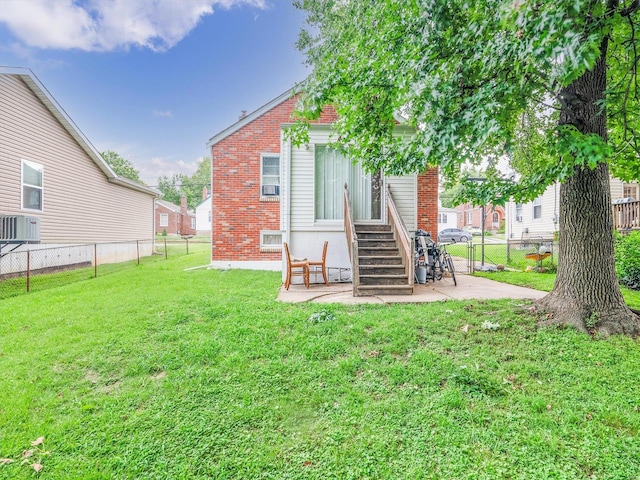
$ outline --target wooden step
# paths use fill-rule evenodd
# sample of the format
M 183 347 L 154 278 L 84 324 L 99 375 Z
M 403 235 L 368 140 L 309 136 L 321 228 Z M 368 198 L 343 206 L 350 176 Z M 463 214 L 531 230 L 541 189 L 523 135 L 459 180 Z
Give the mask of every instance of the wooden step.
M 405 272 L 405 266 L 400 263 L 391 265 L 377 264 L 366 265 L 360 264 L 359 269 L 360 275 L 403 275 Z
M 388 247 L 390 246 L 372 247 L 362 247 L 358 246 L 358 257 L 373 256 L 383 256 L 398 255 L 399 251 L 397 246 Z
M 391 225 L 387 224 L 355 224 L 355 230 L 357 234 L 363 231 L 370 232 L 391 232 Z
M 408 285 L 387 285 L 383 286 L 375 285 L 362 285 L 358 287 L 356 294 L 358 296 L 392 295 L 413 295 L 413 287 Z
M 394 240 L 395 238 L 393 232 L 377 231 L 364 231 L 360 232 L 357 232 L 357 236 L 358 240 L 361 240 L 375 238 Z
M 362 274 L 362 272 L 359 276 L 360 285 L 404 285 L 408 285 L 408 276 L 405 274 Z
M 402 257 L 399 255 L 369 255 L 365 256 L 359 256 L 359 266 L 372 265 L 402 265 Z
M 397 246 L 396 242 L 393 238 L 389 239 L 383 238 L 366 238 L 362 239 L 358 238 L 358 248 L 370 248 L 389 247 L 393 247 L 397 250 Z

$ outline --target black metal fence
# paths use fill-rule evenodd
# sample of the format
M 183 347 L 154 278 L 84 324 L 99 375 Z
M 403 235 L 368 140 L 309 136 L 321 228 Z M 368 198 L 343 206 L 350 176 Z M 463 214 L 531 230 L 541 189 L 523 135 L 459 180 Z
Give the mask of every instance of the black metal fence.
M 137 240 L 133 241 L 56 246 L 36 245 L 22 245 L 9 252 L 11 245 L 3 245 L 0 251 L 0 299 L 71 283 L 109 274 L 144 263 L 189 253 L 189 240 L 185 239 L 165 240 Z

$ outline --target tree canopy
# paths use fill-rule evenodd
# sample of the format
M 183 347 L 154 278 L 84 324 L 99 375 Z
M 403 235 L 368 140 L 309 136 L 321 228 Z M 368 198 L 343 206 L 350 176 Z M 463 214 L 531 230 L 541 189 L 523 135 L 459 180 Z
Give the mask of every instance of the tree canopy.
M 297 113 L 303 121 L 316 118 L 325 104 L 332 103 L 341 117 L 335 126 L 335 138 L 371 170 L 381 168 L 390 173 L 417 172 L 436 164 L 447 179 L 457 179 L 461 165 L 487 162 L 494 181 L 477 186 L 505 199 L 514 194 L 518 200 L 535 198 L 550 183 L 568 178 L 576 165 L 592 168 L 599 162 L 611 163 L 612 171 L 621 178 L 640 178 L 640 107 L 637 74 L 640 39 L 638 32 L 638 1 L 566 0 L 539 2 L 520 0 L 462 0 L 382 1 L 352 0 L 346 1 L 300 0 L 295 3 L 307 12 L 311 30 L 301 32 L 299 44 L 314 72 L 299 88 L 304 92 L 304 104 Z M 550 121 L 563 105 L 579 100 L 567 94 L 566 86 L 596 64 L 603 42 L 608 42 L 608 90 L 597 106 L 608 115 L 609 139 L 581 131 L 574 124 Z M 527 165 L 518 185 L 503 181 L 493 167 L 503 157 L 515 160 L 512 166 Z M 522 162 L 521 140 L 528 130 L 541 136 L 536 163 Z M 406 143 L 392 136 L 397 117 L 416 128 L 416 134 Z M 293 130 L 294 140 L 304 134 L 304 129 Z
M 297 122 L 288 132 L 295 143 L 305 141 L 310 120 L 317 119 L 325 105 L 331 104 L 338 112 L 333 138 L 337 145 L 370 170 L 398 174 L 421 172 L 434 165 L 450 183 L 462 178 L 462 166 L 486 164 L 487 182 L 465 182 L 459 200 L 499 204 L 510 198 L 520 202 L 533 199 L 554 182 L 561 182 L 560 256 L 556 286 L 544 306 L 559 318 L 585 330 L 585 317 L 601 318 L 602 333 L 640 333 L 640 323 L 624 305 L 615 278 L 609 172 L 623 179 L 640 179 L 640 94 L 639 89 L 640 37 L 639 0 L 558 0 L 550 1 L 512 0 L 298 0 L 294 3 L 306 12 L 310 29 L 302 31 L 298 44 L 314 72 L 299 87 L 302 93 Z M 392 135 L 397 121 L 416 127 L 414 135 L 406 141 Z M 505 159 L 520 176 L 517 182 L 508 181 L 496 166 Z M 599 263 L 584 254 L 588 243 L 598 248 Z M 597 292 L 591 280 L 597 274 L 606 278 Z
M 210 193 L 211 189 L 211 159 L 207 157 L 199 160 L 196 172 L 190 176 L 185 174 L 175 174 L 170 177 L 165 175 L 158 178 L 158 188 L 163 194 L 163 199 L 171 203 L 180 204 L 180 199 L 183 195 L 187 197 L 187 203 L 190 208 L 194 208 L 203 201 L 203 189 L 206 188 Z
M 136 169 L 130 161 L 122 157 L 117 152 L 110 150 L 105 151 L 100 153 L 104 159 L 114 171 L 117 174 L 141 184 L 144 184 L 140 177 L 139 171 Z

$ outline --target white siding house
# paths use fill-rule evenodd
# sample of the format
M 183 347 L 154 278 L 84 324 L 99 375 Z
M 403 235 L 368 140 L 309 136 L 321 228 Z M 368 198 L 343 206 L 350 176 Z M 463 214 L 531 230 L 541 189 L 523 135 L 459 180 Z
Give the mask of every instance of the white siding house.
M 0 215 L 5 218 L 27 216 L 36 218 L 40 225 L 40 245 L 63 245 L 73 243 L 96 243 L 154 239 L 154 199 L 159 195 L 158 191 L 119 176 L 114 172 L 32 72 L 27 69 L 0 67 Z
M 196 218 L 196 235 L 201 236 L 207 236 L 211 235 L 212 227 L 212 206 L 211 197 L 209 194 L 200 204 L 196 206 L 195 212 Z
M 438 209 L 438 232 L 448 228 L 457 228 L 458 224 L 458 215 L 462 214 L 456 210 L 452 208 L 448 208 L 440 206 Z
M 552 238 L 559 228 L 560 196 L 560 185 L 556 183 L 548 187 L 542 195 L 532 202 L 517 204 L 513 202 L 506 202 L 506 235 L 509 240 L 518 240 L 528 237 L 542 237 L 546 239 Z M 612 201 L 630 197 L 638 199 L 638 197 L 633 197 L 632 193 L 640 194 L 640 185 L 636 182 L 626 183 L 611 177 L 610 182 Z

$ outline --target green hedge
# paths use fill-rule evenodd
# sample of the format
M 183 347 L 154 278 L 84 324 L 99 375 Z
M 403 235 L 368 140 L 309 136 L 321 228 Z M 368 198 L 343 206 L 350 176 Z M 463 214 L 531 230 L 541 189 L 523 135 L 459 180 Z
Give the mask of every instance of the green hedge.
M 633 289 L 640 290 L 640 232 L 635 231 L 625 235 L 616 234 L 615 243 L 616 271 L 621 284 Z

